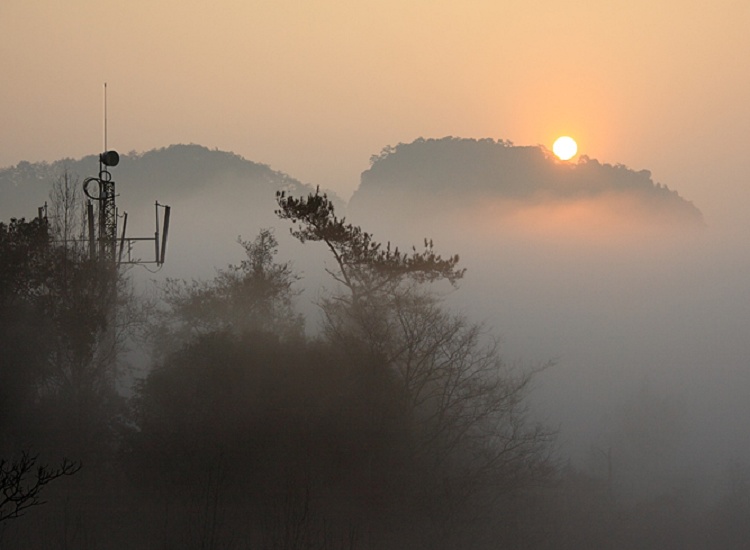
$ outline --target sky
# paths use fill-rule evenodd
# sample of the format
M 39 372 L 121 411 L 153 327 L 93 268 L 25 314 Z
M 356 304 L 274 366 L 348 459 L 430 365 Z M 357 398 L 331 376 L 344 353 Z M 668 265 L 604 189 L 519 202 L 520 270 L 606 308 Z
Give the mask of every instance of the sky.
M 371 156 L 386 146 L 423 137 L 501 138 L 522 146 L 542 144 L 550 148 L 557 135 L 569 134 L 579 142 L 579 153 L 609 163 L 651 170 L 654 178 L 696 203 L 713 223 L 725 218 L 739 219 L 750 167 L 745 150 L 750 119 L 750 68 L 744 54 L 750 50 L 750 4 L 743 0 L 632 0 L 595 3 L 580 1 L 451 0 L 311 1 L 179 0 L 114 2 L 110 0 L 2 0 L 0 14 L 0 168 L 26 161 L 49 161 L 99 152 L 103 147 L 104 82 L 107 86 L 109 148 L 140 152 L 177 143 L 195 143 L 234 152 L 310 183 L 337 191 L 346 200 L 356 188 Z

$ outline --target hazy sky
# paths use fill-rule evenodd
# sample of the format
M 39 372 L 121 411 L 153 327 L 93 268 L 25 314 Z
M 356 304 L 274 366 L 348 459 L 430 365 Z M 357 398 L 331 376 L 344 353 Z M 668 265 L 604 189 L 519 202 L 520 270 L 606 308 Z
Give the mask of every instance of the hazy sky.
M 706 212 L 709 224 L 750 198 L 746 189 L 750 168 L 746 150 L 750 116 L 750 67 L 745 56 L 750 50 L 750 4 L 745 0 L 630 0 L 593 3 L 586 1 L 471 0 L 289 1 L 173 0 L 116 2 L 109 0 L 1 0 L 0 11 L 0 166 L 95 153 L 102 149 L 103 82 L 109 83 L 109 146 L 125 152 L 190 142 L 232 151 L 311 183 L 331 188 L 348 198 L 372 155 L 385 146 L 424 137 L 455 136 L 505 138 L 519 145 L 551 144 L 556 135 L 569 134 L 578 139 L 580 152 L 598 160 L 652 171 L 654 179 L 675 189 Z

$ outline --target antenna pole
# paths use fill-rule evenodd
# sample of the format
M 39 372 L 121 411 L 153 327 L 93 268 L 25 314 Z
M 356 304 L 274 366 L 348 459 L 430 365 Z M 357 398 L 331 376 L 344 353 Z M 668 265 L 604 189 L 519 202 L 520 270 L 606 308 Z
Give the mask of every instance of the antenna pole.
M 108 149 L 107 148 L 107 84 L 105 81 L 104 86 L 104 149 L 105 153 Z

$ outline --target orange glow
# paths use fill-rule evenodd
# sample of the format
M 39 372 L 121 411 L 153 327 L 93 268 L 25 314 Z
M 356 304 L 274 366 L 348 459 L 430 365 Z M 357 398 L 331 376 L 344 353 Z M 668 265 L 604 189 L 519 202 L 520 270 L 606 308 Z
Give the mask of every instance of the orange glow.
M 594 197 L 560 200 L 553 199 L 530 202 L 499 200 L 475 205 L 476 210 L 465 223 L 485 235 L 500 235 L 517 234 L 547 242 L 573 243 L 608 243 L 628 241 L 637 242 L 645 235 L 653 236 L 658 232 L 684 231 L 688 226 L 681 225 L 679 218 L 645 209 L 643 201 L 637 196 L 629 196 L 612 193 Z

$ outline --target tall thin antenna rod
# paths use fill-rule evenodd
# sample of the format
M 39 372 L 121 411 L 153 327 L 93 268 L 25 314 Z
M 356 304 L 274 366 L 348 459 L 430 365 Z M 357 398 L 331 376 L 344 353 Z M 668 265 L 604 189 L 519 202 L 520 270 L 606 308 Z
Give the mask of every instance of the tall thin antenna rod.
M 105 81 L 104 86 L 104 149 L 105 153 L 108 149 L 107 148 L 107 84 Z

